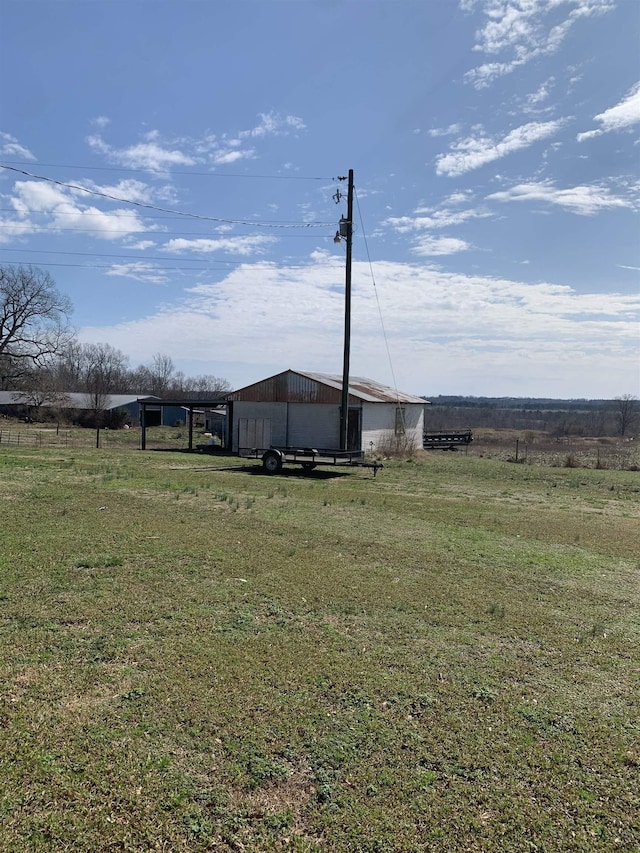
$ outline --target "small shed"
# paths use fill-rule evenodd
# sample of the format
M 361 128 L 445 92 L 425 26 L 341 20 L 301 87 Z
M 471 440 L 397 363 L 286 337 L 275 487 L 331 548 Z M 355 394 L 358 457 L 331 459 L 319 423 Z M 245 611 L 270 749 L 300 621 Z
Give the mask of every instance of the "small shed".
M 270 437 L 270 445 L 288 447 L 339 448 L 342 383 L 342 376 L 312 372 L 288 370 L 226 395 L 232 414 L 231 432 L 232 450 L 238 452 L 247 423 L 260 421 L 268 426 L 264 434 Z M 425 400 L 365 378 L 350 376 L 348 394 L 348 423 L 347 450 L 367 452 L 389 448 L 413 449 L 422 448 Z

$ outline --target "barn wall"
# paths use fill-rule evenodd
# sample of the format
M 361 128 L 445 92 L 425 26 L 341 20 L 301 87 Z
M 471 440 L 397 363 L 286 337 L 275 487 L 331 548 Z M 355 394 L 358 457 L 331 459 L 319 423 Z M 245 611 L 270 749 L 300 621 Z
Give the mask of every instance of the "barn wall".
M 178 406 L 163 406 L 161 410 L 162 426 L 174 426 L 179 422 L 184 425 L 187 421 L 188 412 L 185 408 Z
M 340 406 L 332 404 L 253 402 L 237 400 L 233 404 L 232 451 L 238 452 L 238 420 L 244 418 L 271 419 L 271 442 L 276 446 L 313 447 L 319 449 L 338 449 L 340 442 Z M 366 451 L 375 450 L 395 437 L 396 403 L 364 403 L 362 405 L 362 437 L 361 450 Z M 424 419 L 423 405 L 404 403 L 407 444 L 417 449 L 422 447 Z
M 397 403 L 363 403 L 362 446 L 363 451 L 376 450 L 382 445 L 394 440 L 395 434 Z M 417 449 L 422 448 L 424 417 L 424 410 L 423 405 L 404 404 L 406 435 L 407 446 Z
M 318 449 L 335 449 L 339 447 L 340 406 L 325 404 L 289 403 L 288 408 L 288 442 L 289 446 L 306 447 L 312 447 Z
M 244 418 L 258 418 L 271 420 L 271 440 L 274 445 L 285 445 L 286 441 L 287 421 L 287 403 L 260 403 L 244 401 L 235 401 L 233 405 L 232 448 L 233 453 L 238 451 L 238 420 Z
M 328 404 L 250 402 L 246 401 L 234 401 L 233 406 L 232 450 L 238 452 L 238 421 L 244 418 L 254 419 L 271 419 L 271 440 L 273 445 L 324 448 L 336 449 L 339 445 L 340 406 Z

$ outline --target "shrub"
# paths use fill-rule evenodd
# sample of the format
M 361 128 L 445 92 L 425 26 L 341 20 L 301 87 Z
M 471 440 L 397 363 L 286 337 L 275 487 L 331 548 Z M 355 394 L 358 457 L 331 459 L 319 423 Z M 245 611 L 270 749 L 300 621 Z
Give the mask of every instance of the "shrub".
M 392 431 L 388 431 L 380 440 L 375 450 L 376 454 L 386 458 L 407 459 L 411 459 L 415 457 L 417 449 L 413 441 L 405 434 L 397 434 Z

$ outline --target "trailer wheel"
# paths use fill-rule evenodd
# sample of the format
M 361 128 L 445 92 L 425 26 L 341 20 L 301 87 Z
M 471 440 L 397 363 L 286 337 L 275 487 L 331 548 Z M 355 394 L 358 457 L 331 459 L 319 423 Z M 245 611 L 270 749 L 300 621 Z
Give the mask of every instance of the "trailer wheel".
M 279 454 L 274 451 L 269 451 L 264 454 L 262 459 L 264 472 L 270 474 L 279 473 L 282 469 L 282 460 Z
M 316 468 L 316 463 L 312 462 L 303 462 L 302 464 L 302 468 L 304 472 L 308 472 Z

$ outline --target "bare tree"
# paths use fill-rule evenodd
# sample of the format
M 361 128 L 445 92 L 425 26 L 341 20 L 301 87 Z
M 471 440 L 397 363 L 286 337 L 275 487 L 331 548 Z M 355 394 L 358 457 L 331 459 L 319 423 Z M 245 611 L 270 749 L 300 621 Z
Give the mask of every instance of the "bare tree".
M 225 379 L 211 375 L 197 375 L 199 376 L 185 378 L 184 383 L 185 393 L 197 399 L 216 398 L 221 397 L 232 390 L 229 382 Z
M 156 396 L 162 397 L 166 395 L 170 388 L 172 379 L 175 372 L 175 366 L 170 356 L 158 353 L 153 356 L 153 360 L 149 372 L 151 379 L 151 393 Z
M 636 425 L 640 415 L 640 411 L 637 398 L 630 394 L 626 394 L 615 399 L 615 413 L 618 430 L 618 434 L 623 437 Z
M 81 370 L 82 384 L 85 392 L 94 397 L 102 397 L 119 392 L 125 381 L 128 358 L 123 352 L 106 343 L 82 344 L 82 365 Z
M 82 345 L 82 385 L 87 399 L 88 407 L 93 414 L 96 428 L 96 446 L 99 446 L 99 438 L 100 428 L 104 425 L 105 415 L 111 404 L 111 395 L 118 392 L 125 385 L 128 357 L 119 350 L 106 343 Z
M 58 354 L 51 369 L 54 373 L 57 386 L 62 390 L 71 391 L 78 391 L 82 389 L 83 375 L 85 360 L 85 346 L 75 338 L 69 340 Z
M 34 365 L 39 365 L 59 351 L 69 339 L 70 333 L 68 323 L 72 308 L 70 300 L 58 291 L 52 278 L 46 271 L 32 266 L 0 266 L 0 362 L 2 387 L 7 387 Z

